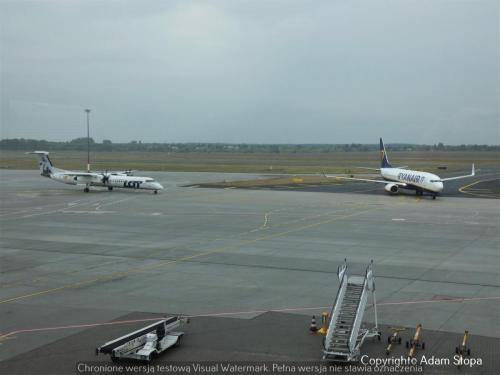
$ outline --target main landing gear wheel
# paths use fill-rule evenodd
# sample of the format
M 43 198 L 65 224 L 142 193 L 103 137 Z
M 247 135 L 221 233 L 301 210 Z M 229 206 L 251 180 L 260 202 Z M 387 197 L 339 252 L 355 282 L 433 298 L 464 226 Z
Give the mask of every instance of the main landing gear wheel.
M 436 198 L 436 194 L 435 196 L 434 194 L 432 199 L 435 200 Z
M 158 194 L 158 191 L 156 190 L 154 190 L 154 194 Z
M 111 191 L 113 190 L 113 187 L 112 186 L 108 186 L 108 190 Z
M 91 190 L 87 187 L 85 187 L 84 190 L 85 193 L 87 193 Z

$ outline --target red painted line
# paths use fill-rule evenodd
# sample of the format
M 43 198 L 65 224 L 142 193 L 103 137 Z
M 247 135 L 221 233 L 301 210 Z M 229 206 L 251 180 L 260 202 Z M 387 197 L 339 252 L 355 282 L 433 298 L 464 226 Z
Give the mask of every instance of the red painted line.
M 485 300 L 489 300 L 500 299 L 500 297 L 475 297 L 467 298 L 457 297 L 459 298 L 454 298 L 438 300 L 426 300 L 410 301 L 388 302 L 377 303 L 377 306 L 388 305 L 396 305 L 411 304 L 432 303 L 455 302 L 465 302 Z
M 86 323 L 62 326 L 44 327 L 16 330 L 4 334 L 0 333 L 0 340 L 22 333 L 31 333 L 36 332 L 57 330 L 70 329 L 85 328 L 101 326 L 128 324 L 142 322 L 161 320 L 161 317 L 156 317 L 152 318 L 148 318 L 129 320 L 121 320 L 109 322 Z M 232 312 L 211 313 L 207 314 L 191 315 L 185 316 L 188 318 L 207 317 L 228 316 L 255 314 L 260 314 L 268 312 L 306 311 L 309 310 L 319 310 L 330 309 L 330 306 L 319 306 L 317 307 L 310 307 L 290 308 L 266 310 L 256 310 Z M 486 300 L 495 300 L 500 299 L 500 295 L 499 297 L 482 297 L 460 298 L 441 300 L 428 300 L 406 301 L 384 302 L 378 303 L 377 306 L 396 305 L 404 305 L 430 303 L 459 302 L 468 302 Z M 373 307 L 371 305 L 367 307 Z

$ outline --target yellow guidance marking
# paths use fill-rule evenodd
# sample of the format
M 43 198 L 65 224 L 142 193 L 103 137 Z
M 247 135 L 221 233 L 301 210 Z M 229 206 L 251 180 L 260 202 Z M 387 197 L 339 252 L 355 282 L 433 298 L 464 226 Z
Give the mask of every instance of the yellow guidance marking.
M 281 232 L 259 237 L 249 240 L 243 240 L 238 244 L 226 246 L 174 260 L 162 262 L 147 266 L 143 266 L 113 273 L 109 275 L 96 278 L 68 284 L 53 288 L 35 292 L 19 296 L 6 299 L 0 301 L 1 304 L 17 301 L 48 294 L 68 289 L 86 286 L 99 282 L 109 281 L 124 277 L 141 272 L 153 270 L 161 267 L 194 259 L 201 257 L 225 252 L 232 249 L 237 249 L 247 245 L 266 240 L 281 237 L 288 234 L 323 225 L 346 218 L 355 217 L 375 209 L 375 208 L 365 210 L 336 217 L 326 220 Z
M 466 189 L 467 189 L 478 184 L 482 182 L 485 182 L 494 181 L 498 179 L 494 179 L 490 180 L 479 180 L 469 184 L 463 186 L 458 189 L 460 193 L 467 194 L 474 196 L 484 197 L 491 198 L 499 196 L 493 192 L 489 191 L 492 193 L 488 194 L 479 194 L 474 192 L 466 191 Z

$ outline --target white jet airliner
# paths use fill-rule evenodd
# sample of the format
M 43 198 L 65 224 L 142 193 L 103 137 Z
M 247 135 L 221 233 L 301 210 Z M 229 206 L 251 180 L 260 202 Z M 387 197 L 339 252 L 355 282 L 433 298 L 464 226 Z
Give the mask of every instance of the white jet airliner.
M 34 154 L 38 156 L 41 175 L 63 183 L 74 185 L 80 185 L 84 186 L 84 192 L 90 192 L 90 186 L 96 186 L 107 187 L 110 192 L 114 188 L 121 188 L 138 189 L 153 190 L 156 195 L 158 190 L 162 190 L 163 186 L 152 178 L 146 177 L 132 176 L 127 172 L 89 172 L 71 171 L 55 168 L 50 160 L 46 151 L 35 151 L 28 154 Z
M 451 180 L 461 179 L 475 176 L 475 169 L 473 163 L 471 174 L 467 175 L 447 178 L 441 178 L 434 174 L 426 172 L 404 169 L 406 167 L 393 167 L 389 162 L 382 138 L 380 138 L 380 148 L 381 168 L 364 168 L 378 170 L 383 180 L 344 177 L 340 176 L 327 176 L 325 177 L 380 183 L 386 184 L 385 189 L 388 193 L 397 194 L 400 188 L 404 189 L 415 190 L 417 195 L 423 195 L 424 191 L 430 193 L 434 199 L 443 189 L 443 182 Z

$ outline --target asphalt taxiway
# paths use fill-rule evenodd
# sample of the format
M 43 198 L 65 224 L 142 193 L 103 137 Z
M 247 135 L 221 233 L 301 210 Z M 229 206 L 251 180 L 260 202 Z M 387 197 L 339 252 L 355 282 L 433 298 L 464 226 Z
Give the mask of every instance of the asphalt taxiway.
M 242 186 L 236 182 L 234 187 L 257 190 L 303 191 L 310 192 L 341 193 L 353 193 L 386 195 L 388 194 L 381 184 L 363 181 L 344 180 L 332 178 L 323 180 L 318 183 L 307 183 L 295 182 L 294 180 L 301 180 L 300 176 L 291 176 L 289 183 L 281 182 L 273 185 L 273 176 L 270 175 L 261 177 L 253 181 L 246 181 L 246 184 Z M 439 197 L 462 197 L 487 198 L 491 199 L 500 198 L 500 171 L 496 168 L 485 168 L 477 172 L 474 178 L 459 180 L 453 180 L 445 182 L 445 187 L 443 191 L 439 193 Z M 231 187 L 228 183 L 219 181 L 190 185 L 189 186 L 212 188 L 226 188 Z M 381 179 L 378 174 L 364 174 L 360 175 L 352 175 L 352 177 L 374 179 Z M 398 195 L 405 195 L 410 196 L 415 195 L 415 190 L 399 189 Z M 424 196 L 429 197 L 432 193 L 424 192 Z M 268 179 L 268 183 L 262 184 L 262 180 Z M 454 175 L 444 176 L 442 178 L 451 177 Z
M 145 316 L 169 313 L 234 317 L 243 322 L 272 310 L 296 314 L 303 320 L 328 308 L 331 304 L 337 289 L 336 268 L 347 258 L 353 272 L 362 274 L 370 259 L 374 261 L 380 324 L 412 327 L 421 322 L 426 329 L 458 335 L 467 329 L 475 336 L 500 339 L 499 200 L 446 196 L 433 200 L 424 197 L 366 194 L 186 188 L 182 185 L 224 180 L 252 178 L 257 176 L 208 173 L 148 173 L 166 187 L 158 196 L 149 192 L 96 189 L 86 194 L 76 187 L 63 185 L 39 176 L 37 171 L 0 171 L 1 214 L 0 281 L 0 370 L 8 368 L 10 373 L 26 373 L 22 366 L 28 357 L 76 335 L 92 332 L 89 325 L 111 321 L 140 311 Z M 84 351 L 93 352 L 101 337 L 93 342 L 85 339 L 74 345 L 64 345 L 64 350 L 77 352 L 68 360 L 73 361 Z M 264 343 L 264 352 L 279 359 L 280 353 L 273 343 Z M 364 321 L 373 323 L 373 309 L 368 309 Z M 314 350 L 321 359 L 321 345 L 319 341 Z M 39 374 L 48 373 L 40 359 Z

